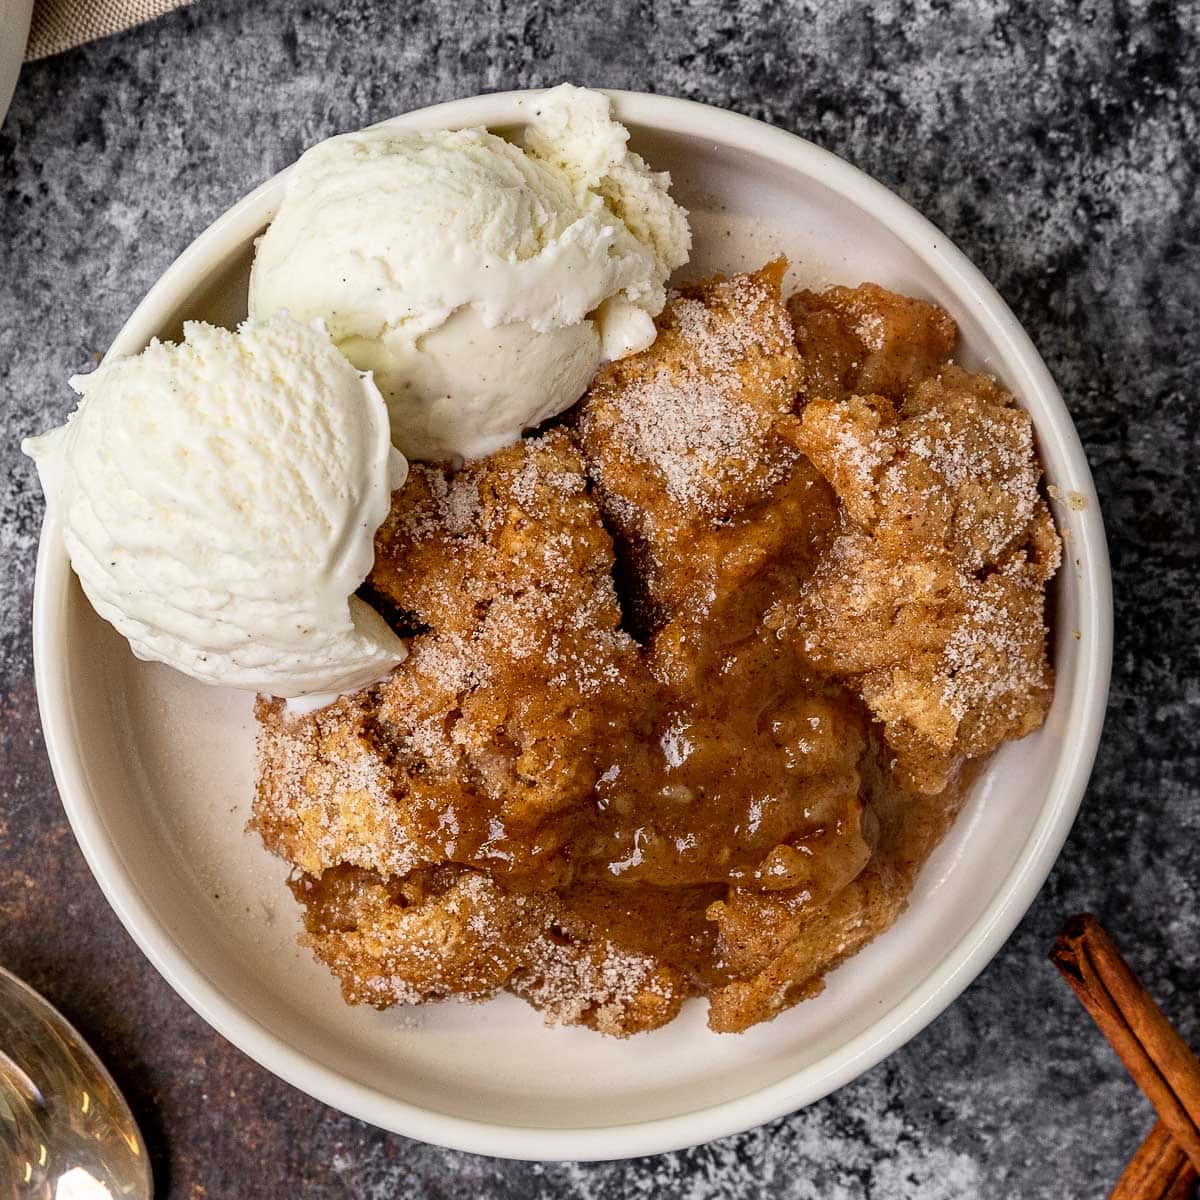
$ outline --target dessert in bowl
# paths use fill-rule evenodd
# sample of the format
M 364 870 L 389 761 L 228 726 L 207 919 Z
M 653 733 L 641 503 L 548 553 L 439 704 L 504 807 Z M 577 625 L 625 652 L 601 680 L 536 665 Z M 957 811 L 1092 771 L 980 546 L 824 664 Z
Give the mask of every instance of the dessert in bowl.
M 1056 683 L 1051 704 L 1047 677 L 1028 676 L 1030 694 L 1037 693 L 1034 718 L 1017 716 L 1000 737 L 1018 734 L 1047 716 L 1040 730 L 994 754 L 942 812 L 946 817 L 962 802 L 962 811 L 916 881 L 908 909 L 884 936 L 828 976 L 823 993 L 792 1008 L 787 1006 L 816 990 L 824 968 L 841 956 L 836 946 L 810 956 L 819 970 L 790 969 L 739 1009 L 729 995 L 713 1023 L 718 1028 L 751 1028 L 735 1038 L 707 1031 L 703 1003 L 683 1001 L 688 992 L 711 991 L 753 977 L 754 971 L 698 988 L 696 971 L 662 944 L 635 947 L 667 972 L 631 1009 L 575 989 L 553 1014 L 621 1033 L 654 1028 L 625 1042 L 599 1037 L 588 1028 L 547 1029 L 538 1016 L 509 995 L 478 1006 L 440 1005 L 384 1011 L 343 1005 L 336 985 L 296 942 L 301 927 L 286 888 L 287 864 L 269 856 L 243 833 L 256 780 L 252 702 L 246 697 L 193 684 L 165 667 L 134 663 L 125 647 L 91 614 L 71 579 L 53 521 L 48 525 L 39 570 L 38 622 L 39 684 L 55 769 L 80 840 L 114 905 L 144 948 L 179 990 L 226 1035 L 287 1078 L 344 1109 L 401 1132 L 474 1150 L 519 1156 L 600 1157 L 646 1152 L 697 1141 L 778 1115 L 835 1087 L 900 1043 L 944 1006 L 987 960 L 1030 901 L 1065 833 L 1086 777 L 1103 707 L 1108 647 L 1106 572 L 1102 533 L 1084 461 L 1064 410 L 1040 362 L 1004 307 L 961 257 L 903 205 L 851 169 L 800 141 L 742 119 L 680 102 L 617 95 L 616 115 L 630 127 L 633 147 L 657 170 L 670 169 L 673 193 L 689 211 L 695 243 L 686 277 L 698 281 L 720 270 L 735 278 L 723 285 L 711 282 L 672 301 L 659 325 L 678 334 L 604 368 L 581 408 L 568 412 L 556 427 L 484 456 L 457 472 L 429 464 L 414 468 L 377 543 L 376 570 L 363 597 L 384 612 L 410 641 L 410 657 L 395 670 L 413 680 L 427 644 L 447 634 L 431 618 L 450 625 L 449 614 L 424 611 L 418 593 L 448 559 L 436 549 L 454 536 L 476 564 L 498 554 L 510 565 L 514 562 L 475 514 L 485 496 L 495 511 L 522 510 L 522 535 L 538 543 L 537 522 L 560 532 L 565 510 L 576 512 L 578 541 L 591 547 L 591 556 L 577 574 L 595 588 L 611 587 L 607 632 L 627 638 L 616 651 L 633 663 L 620 682 L 629 708 L 642 714 L 648 727 L 618 736 L 620 746 L 653 746 L 657 755 L 675 755 L 689 771 L 684 744 L 720 745 L 727 732 L 717 727 L 703 740 L 697 730 L 721 711 L 714 676 L 701 689 L 709 711 L 689 700 L 692 728 L 672 730 L 690 661 L 686 654 L 667 655 L 666 629 L 682 630 L 675 617 L 696 611 L 693 595 L 684 597 L 704 547 L 692 528 L 662 540 L 662 547 L 686 546 L 690 557 L 673 562 L 656 550 L 646 519 L 668 486 L 637 491 L 665 467 L 661 440 L 644 443 L 651 453 L 643 469 L 627 454 L 610 453 L 632 425 L 627 418 L 607 422 L 608 415 L 627 411 L 639 386 L 639 373 L 686 370 L 686 357 L 703 360 L 691 330 L 714 315 L 756 306 L 763 312 L 762 338 L 803 327 L 814 340 L 818 326 L 836 325 L 837 308 L 866 304 L 871 292 L 829 293 L 828 287 L 870 280 L 921 299 L 915 302 L 935 331 L 940 322 L 935 303 L 957 322 L 961 341 L 942 346 L 925 379 L 889 383 L 882 375 L 871 385 L 878 400 L 860 409 L 848 408 L 858 382 L 843 395 L 826 395 L 828 410 L 793 411 L 806 355 L 795 338 L 772 349 L 774 375 L 753 381 L 755 395 L 776 396 L 777 410 L 762 427 L 769 444 L 759 465 L 775 454 L 788 465 L 762 471 L 754 488 L 803 487 L 806 500 L 793 506 L 796 520 L 813 524 L 814 554 L 825 554 L 825 537 L 856 508 L 860 534 L 869 528 L 870 487 L 857 496 L 848 484 L 864 447 L 882 430 L 888 444 L 923 445 L 916 408 L 906 412 L 901 397 L 913 385 L 952 387 L 962 403 L 985 385 L 969 382 L 971 367 L 991 371 L 1029 414 L 1050 485 L 1083 498 L 1082 507 L 1060 506 L 1053 513 L 1069 547 L 1065 567 L 1054 586 Z M 228 214 L 187 252 L 135 314 L 110 353 L 136 355 L 153 335 L 177 336 L 181 320 L 199 318 L 230 325 L 245 317 L 246 279 L 253 243 L 278 206 L 282 185 L 275 180 Z M 800 772 L 806 779 L 838 778 L 827 798 L 840 797 L 844 809 L 840 824 L 821 817 L 808 833 L 838 825 L 844 856 L 813 856 L 794 819 L 781 835 L 727 856 L 728 872 L 771 874 L 786 887 L 742 887 L 755 903 L 769 892 L 791 899 L 805 888 L 804 862 L 813 857 L 841 862 L 840 873 L 827 871 L 824 886 L 840 896 L 860 874 L 880 836 L 855 806 L 859 798 L 842 769 Z M 772 920 L 713 893 L 712 864 L 722 849 L 743 843 L 719 826 L 697 856 L 671 852 L 672 879 L 668 882 L 652 843 L 622 844 L 646 824 L 615 821 L 602 830 L 589 823 L 586 837 L 612 843 L 590 859 L 607 867 L 638 857 L 644 888 L 677 883 L 693 892 L 677 926 L 707 920 L 713 904 L 726 904 L 727 929 L 737 922 L 773 929 Z M 310 877 L 297 883 L 302 899 L 348 875 L 347 867 L 375 874 L 349 878 L 344 892 L 377 911 L 389 878 L 406 873 L 355 859 L 356 851 L 321 864 L 308 858 L 322 839 L 303 839 L 304 820 L 278 819 L 297 815 L 297 799 L 270 789 L 287 772 L 267 773 L 266 791 L 274 798 L 257 815 L 258 827 Z M 464 992 L 484 995 L 507 983 L 517 993 L 563 1001 L 563 992 L 531 973 L 530 959 L 503 965 L 469 987 L 451 986 L 447 975 L 420 997 L 393 957 L 373 976 L 360 970 L 362 945 L 343 958 L 342 978 L 353 998 L 385 1002 Z M 833 677 L 854 675 L 859 694 L 870 665 L 849 666 L 834 626 L 822 630 L 813 604 L 803 628 L 829 640 L 821 685 L 791 696 L 796 719 L 823 718 L 844 730 L 846 721 L 833 717 L 851 685 Z M 1051 557 L 1043 503 L 1025 488 L 1026 506 L 990 562 L 970 567 L 979 584 L 1019 553 L 1042 574 Z M 400 119 L 398 126 L 431 129 L 478 126 L 509 131 L 522 122 L 523 110 L 514 97 L 486 97 Z M 548 918 L 533 937 L 525 924 L 491 940 L 510 953 L 543 938 L 541 953 L 561 963 L 588 940 L 578 914 Z M 921 795 L 940 795 L 949 767 L 911 745 L 898 756 L 909 787 Z M 308 939 L 327 960 L 338 959 L 337 938 L 352 930 L 319 896 L 309 907 Z M 268 702 L 261 713 L 269 728 L 283 731 L 336 725 L 333 741 L 346 733 L 336 702 L 312 713 L 284 714 Z M 459 860 L 473 853 L 470 878 L 496 880 L 504 861 L 485 837 L 452 852 Z M 406 913 L 459 887 L 443 878 L 421 877 L 419 894 L 389 895 L 388 909 Z M 548 824 L 556 832 L 536 869 L 560 870 L 562 847 L 580 845 L 581 831 Z M 860 710 L 861 733 L 832 740 L 826 749 L 833 759 L 855 744 L 853 770 L 860 772 L 862 748 L 875 735 Z M 800 741 L 767 730 L 752 730 L 759 767 L 767 768 L 763 750 L 775 746 L 781 761 Z M 725 339 L 724 364 L 768 351 L 744 331 Z M 1011 413 L 1015 429 L 1024 420 L 998 385 L 974 399 L 992 415 Z M 622 538 L 632 547 L 622 560 L 638 565 L 632 585 L 614 586 L 612 573 Z M 776 641 L 799 644 L 791 635 L 794 605 L 788 604 L 772 617 Z M 474 489 L 474 501 L 449 506 L 434 502 L 465 477 Z M 832 421 L 861 420 L 860 447 L 831 436 Z M 424 858 L 408 870 L 447 870 L 423 841 L 409 837 Z M 669 468 L 660 478 L 675 487 L 675 505 L 693 490 L 688 480 Z M 625 801 L 608 781 L 600 786 L 604 811 L 619 812 Z M 696 777 L 672 794 L 683 813 L 695 799 Z M 505 587 L 503 574 L 496 574 L 492 599 L 501 601 L 529 590 Z M 558 672 L 532 673 L 542 691 L 564 688 Z M 386 579 L 378 546 L 391 546 L 398 568 Z M 583 735 L 574 762 L 592 758 L 596 737 Z M 542 897 L 561 894 L 545 886 L 505 889 Z M 410 694 L 397 708 L 402 722 L 411 718 L 416 698 Z M 759 946 L 747 951 L 764 970 L 774 959 Z M 647 672 L 643 661 L 654 643 L 663 663 Z M 597 777 L 584 785 L 592 794 L 612 763 L 595 765 Z M 567 565 L 558 577 L 564 594 L 577 582 Z M 782 266 L 759 270 L 784 254 L 791 274 L 781 281 Z M 647 693 L 648 681 L 673 690 L 669 699 Z M 704 833 L 682 816 L 677 834 Z M 782 295 L 805 292 L 788 315 Z M 718 972 L 730 957 L 723 951 L 707 960 Z M 752 588 L 733 586 L 749 611 Z M 392 994 L 370 989 L 384 979 L 395 982 Z M 544 485 L 551 477 L 559 481 L 551 504 Z M 672 818 L 659 812 L 653 825 L 660 832 Z M 351 924 L 360 933 L 370 919 L 360 913 Z M 712 644 L 699 623 L 688 634 Z M 710 483 L 724 474 L 718 466 L 704 473 Z M 794 547 L 796 528 L 779 522 Z M 794 563 L 779 566 L 784 576 L 802 569 Z M 468 578 L 459 590 L 475 605 Z M 731 773 L 709 763 L 711 778 Z M 944 366 L 953 351 L 963 368 Z M 771 604 L 765 595 L 754 628 Z M 730 726 L 736 728 L 742 709 L 731 711 Z M 520 846 L 499 846 L 510 859 Z M 427 531 L 418 547 L 412 530 Z M 628 1012 L 653 1013 L 629 1022 Z M 712 503 L 727 504 L 719 488 Z M 613 978 L 601 961 L 598 975 Z M 383 600 L 403 613 L 387 613 Z M 501 520 L 490 529 L 512 529 Z M 579 611 L 576 595 L 567 611 Z M 732 509 L 719 516 L 728 525 Z

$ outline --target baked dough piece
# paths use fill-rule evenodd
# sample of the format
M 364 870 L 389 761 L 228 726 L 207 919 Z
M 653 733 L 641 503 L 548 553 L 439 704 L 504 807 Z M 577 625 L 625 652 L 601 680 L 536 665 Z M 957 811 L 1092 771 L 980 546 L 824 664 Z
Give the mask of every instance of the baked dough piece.
M 858 689 L 898 754 L 900 768 L 920 791 L 934 793 L 944 788 L 959 762 L 989 753 L 1005 740 L 1022 737 L 1043 722 L 1054 684 L 1047 657 L 1044 618 L 1045 585 L 1059 565 L 1060 543 L 1038 487 L 1040 475 L 1029 418 L 993 380 L 948 364 L 913 387 L 898 408 L 883 395 L 812 398 L 803 409 L 797 444 L 834 487 L 844 505 L 844 524 L 810 580 L 795 618 L 811 662 Z
M 951 317 L 936 304 L 898 294 L 870 282 L 854 288 L 833 287 L 821 292 L 802 291 L 789 298 L 788 304 L 802 361 L 801 399 L 807 400 L 819 397 L 836 401 L 852 395 L 880 394 L 898 402 L 913 385 L 935 374 L 950 357 L 957 339 L 957 329 Z
M 345 862 L 391 876 L 423 866 L 457 862 L 547 886 L 569 875 L 570 865 L 559 852 L 589 818 L 591 794 L 610 742 L 630 737 L 644 671 L 635 642 L 623 631 L 612 579 L 613 553 L 569 433 L 560 430 L 508 448 L 455 474 L 416 466 L 379 533 L 371 589 L 416 628 L 408 657 L 385 681 L 307 716 L 292 716 L 279 701 L 259 702 L 261 774 L 254 820 L 268 846 L 311 874 Z
M 617 1037 L 654 1029 L 672 1019 L 693 987 L 682 972 L 653 955 L 619 945 L 565 907 L 555 893 L 514 894 L 488 874 L 452 867 L 425 869 L 396 881 L 357 868 L 337 867 L 319 877 L 299 876 L 291 888 L 305 909 L 305 942 L 339 979 L 347 1003 L 366 1003 L 382 1008 L 399 1003 L 415 1004 L 455 997 L 478 1002 L 507 987 L 541 1011 L 549 1024 L 582 1024 Z
M 784 263 L 780 260 L 753 274 L 712 279 L 674 293 L 659 320 L 659 337 L 649 349 L 601 369 L 579 411 L 580 442 L 601 508 L 626 564 L 635 626 L 646 636 L 681 614 L 703 615 L 789 540 L 803 546 L 809 539 L 808 525 L 821 525 L 821 512 L 810 512 L 812 494 L 825 495 L 819 476 L 803 463 L 789 432 L 796 423 L 792 412 L 802 372 L 791 323 L 780 292 Z M 764 512 L 774 527 L 749 540 L 745 528 Z M 787 513 L 776 503 L 782 490 L 795 499 Z

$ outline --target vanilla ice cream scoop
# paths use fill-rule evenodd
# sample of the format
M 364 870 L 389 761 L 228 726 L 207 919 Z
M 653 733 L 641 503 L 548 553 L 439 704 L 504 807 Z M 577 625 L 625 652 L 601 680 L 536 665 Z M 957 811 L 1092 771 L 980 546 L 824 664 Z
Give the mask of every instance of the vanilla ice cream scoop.
M 390 442 L 386 408 L 376 387 L 338 352 L 323 330 L 280 315 L 265 322 L 247 321 L 236 333 L 199 323 L 186 324 L 182 344 L 154 342 L 138 356 L 116 360 L 69 382 L 82 399 L 67 424 L 22 444 L 37 463 L 50 514 L 60 523 L 70 560 L 95 610 L 127 638 L 138 657 L 164 662 L 202 681 L 289 697 L 349 690 L 380 677 L 405 656 L 405 647 L 375 611 L 352 595 L 373 563 L 373 538 L 408 467 Z
M 687 261 L 691 243 L 686 214 L 668 195 L 669 176 L 655 173 L 627 147 L 628 133 L 611 115 L 608 97 L 565 85 L 521 100 L 529 120 L 520 146 L 483 129 L 426 132 L 383 126 L 331 139 L 308 150 L 292 169 L 278 213 L 258 244 L 250 284 L 250 315 L 263 319 L 283 309 L 299 320 L 323 319 L 334 341 L 358 368 L 372 371 L 390 410 L 393 440 L 410 457 L 431 459 L 484 456 L 577 401 L 601 361 L 621 357 L 652 343 L 669 273 Z

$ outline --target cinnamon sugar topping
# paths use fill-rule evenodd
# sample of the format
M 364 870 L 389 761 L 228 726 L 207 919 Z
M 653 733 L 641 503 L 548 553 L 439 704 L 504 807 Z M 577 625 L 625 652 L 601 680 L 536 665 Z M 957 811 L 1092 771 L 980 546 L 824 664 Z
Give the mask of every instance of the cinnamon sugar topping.
M 754 274 L 711 280 L 672 294 L 651 349 L 602 368 L 568 424 L 455 470 L 415 465 L 378 536 L 368 591 L 413 633 L 410 656 L 384 681 L 299 718 L 275 701 L 259 700 L 260 774 L 253 822 L 267 845 L 297 867 L 292 887 L 305 912 L 305 942 L 339 979 L 348 1002 L 384 1006 L 515 992 L 555 1022 L 623 1036 L 669 1022 L 689 995 L 707 995 L 713 1029 L 739 1031 L 819 992 L 825 972 L 888 926 L 902 910 L 917 870 L 953 818 L 971 762 L 1041 723 L 1053 694 L 1044 623 L 1045 585 L 1058 565 L 1059 541 L 1043 500 L 1029 419 L 995 381 L 953 365 L 954 323 L 936 306 L 867 284 L 781 299 L 778 262 Z

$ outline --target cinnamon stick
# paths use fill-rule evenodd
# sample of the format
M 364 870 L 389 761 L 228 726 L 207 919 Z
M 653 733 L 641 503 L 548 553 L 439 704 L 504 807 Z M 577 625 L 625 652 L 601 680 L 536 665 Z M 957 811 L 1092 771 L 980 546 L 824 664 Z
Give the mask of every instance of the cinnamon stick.
M 1160 1119 L 1131 1159 L 1109 1195 L 1108 1200 L 1190 1200 L 1200 1176 Z
M 1070 918 L 1060 934 L 1050 957 L 1154 1107 L 1168 1133 L 1196 1170 L 1200 1170 L 1200 1062 L 1169 1022 L 1126 963 L 1115 944 L 1092 915 L 1084 914 Z

